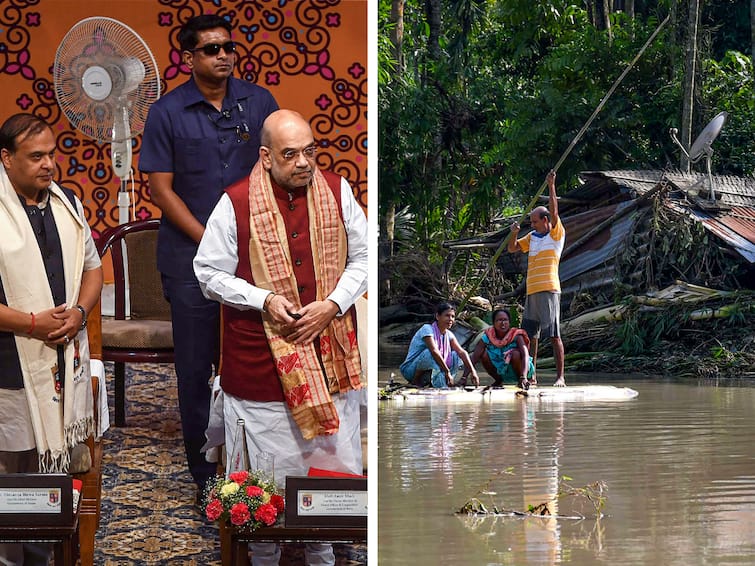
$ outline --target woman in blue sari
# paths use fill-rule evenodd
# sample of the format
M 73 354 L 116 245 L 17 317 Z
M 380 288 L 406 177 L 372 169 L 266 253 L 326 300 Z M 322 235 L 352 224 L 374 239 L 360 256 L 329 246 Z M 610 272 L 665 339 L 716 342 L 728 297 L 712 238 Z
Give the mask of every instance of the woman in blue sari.
M 455 383 L 455 375 L 460 368 L 465 367 L 465 375 L 471 373 L 473 383 L 479 386 L 479 378 L 469 356 L 450 330 L 455 321 L 455 309 L 450 303 L 442 303 L 436 308 L 435 321 L 431 324 L 424 324 L 415 334 L 411 340 L 407 357 L 400 367 L 401 373 L 407 381 L 419 387 L 431 386 L 437 388 L 453 387 Z

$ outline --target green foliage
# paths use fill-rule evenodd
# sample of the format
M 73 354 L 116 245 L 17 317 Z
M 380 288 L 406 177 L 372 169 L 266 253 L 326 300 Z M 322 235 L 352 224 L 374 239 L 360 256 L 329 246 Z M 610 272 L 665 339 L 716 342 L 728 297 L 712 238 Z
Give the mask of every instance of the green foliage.
M 387 211 L 406 208 L 414 219 L 413 246 L 439 265 L 446 258 L 443 241 L 490 230 L 491 220 L 526 204 L 611 86 L 665 16 L 671 1 L 637 3 L 637 17 L 631 21 L 620 11 L 612 17 L 611 35 L 593 27 L 582 2 L 555 0 L 536 2 L 529 0 L 406 0 L 404 13 L 403 68 L 398 68 L 391 41 L 390 0 L 379 0 L 378 85 L 379 216 L 384 230 Z M 559 191 L 575 185 L 579 171 L 630 168 L 665 168 L 678 165 L 679 153 L 668 135 L 669 127 L 681 125 L 684 31 L 667 26 L 635 65 L 559 170 Z M 696 111 L 708 119 L 721 109 L 729 112 L 729 120 L 716 145 L 715 171 L 738 174 L 755 173 L 755 156 L 751 149 L 755 123 L 751 60 L 743 54 L 751 48 L 739 23 L 735 32 L 716 23 L 731 20 L 731 1 L 717 0 L 705 4 L 704 31 L 716 53 L 725 53 L 718 61 L 703 53 L 702 109 Z M 440 29 L 433 29 L 426 10 L 431 5 L 441 6 Z M 430 49 L 429 39 L 437 36 L 440 55 Z M 683 26 L 682 6 L 677 22 Z M 690 257 L 693 249 L 679 251 Z
M 616 335 L 619 346 L 619 350 L 622 354 L 635 355 L 643 353 L 646 347 L 646 326 L 641 324 L 636 312 L 629 311 L 624 317 L 621 324 L 617 328 Z
M 390 32 L 396 25 L 384 21 L 378 34 L 378 46 L 377 50 L 378 54 L 378 84 L 383 85 L 388 84 L 397 69 L 398 63 L 392 51 L 392 44 L 390 40 Z
M 716 141 L 715 169 L 718 174 L 749 175 L 755 174 L 755 154 L 752 150 L 753 128 L 755 121 L 755 104 L 752 59 L 739 51 L 728 51 L 721 61 L 707 60 L 705 64 L 705 79 L 703 87 L 707 103 L 704 112 L 708 120 L 718 112 L 723 110 L 729 113 L 725 127 Z

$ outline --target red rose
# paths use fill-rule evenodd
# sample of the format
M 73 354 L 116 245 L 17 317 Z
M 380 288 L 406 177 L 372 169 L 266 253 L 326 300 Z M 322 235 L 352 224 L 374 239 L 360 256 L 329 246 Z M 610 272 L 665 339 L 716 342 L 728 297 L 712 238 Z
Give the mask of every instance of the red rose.
M 210 503 L 207 504 L 205 511 L 207 517 L 210 521 L 214 521 L 218 519 L 222 513 L 223 509 L 221 502 L 217 499 L 213 499 Z
M 247 486 L 246 490 L 246 494 L 250 497 L 258 497 L 263 495 L 264 491 L 263 489 L 258 486 L 254 485 L 250 485 L 252 486 Z
M 231 520 L 232 524 L 239 526 L 244 524 L 249 521 L 251 517 L 248 506 L 245 503 L 241 502 L 235 504 L 231 507 L 230 512 Z
M 248 479 L 249 475 L 249 471 L 241 470 L 243 471 L 234 472 L 229 475 L 229 479 L 240 485 L 241 485 Z
M 255 520 L 259 521 L 269 526 L 275 523 L 277 515 L 277 510 L 275 506 L 269 503 L 260 506 L 255 513 Z
M 278 495 L 272 495 L 270 500 L 270 504 L 274 506 L 279 513 L 283 512 L 285 508 L 285 504 L 283 496 Z

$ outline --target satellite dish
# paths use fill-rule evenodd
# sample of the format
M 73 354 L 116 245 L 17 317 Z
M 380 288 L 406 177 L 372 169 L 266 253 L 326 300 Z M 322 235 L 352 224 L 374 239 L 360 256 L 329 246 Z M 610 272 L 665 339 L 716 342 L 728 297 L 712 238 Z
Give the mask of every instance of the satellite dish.
M 692 162 L 698 161 L 702 154 L 707 153 L 712 154 L 711 144 L 719 134 L 727 118 L 727 112 L 722 111 L 709 122 L 693 143 L 689 152 L 689 157 Z
M 678 128 L 671 128 L 669 132 L 674 142 L 680 147 L 691 163 L 696 163 L 701 157 L 705 156 L 709 190 L 709 200 L 715 203 L 715 195 L 711 170 L 711 165 L 713 152 L 712 147 L 713 142 L 719 134 L 725 123 L 728 113 L 723 111 L 715 116 L 705 127 L 695 140 L 688 152 L 677 138 Z
M 116 20 L 104 17 L 91 17 L 80 21 L 71 28 L 58 46 L 53 69 L 56 98 L 62 111 L 76 129 L 99 142 L 111 144 L 112 170 L 122 183 L 118 194 L 119 224 L 129 221 L 129 195 L 126 189 L 128 176 L 132 177 L 132 139 L 143 131 L 149 107 L 161 95 L 158 70 L 155 60 L 147 45 L 131 28 Z

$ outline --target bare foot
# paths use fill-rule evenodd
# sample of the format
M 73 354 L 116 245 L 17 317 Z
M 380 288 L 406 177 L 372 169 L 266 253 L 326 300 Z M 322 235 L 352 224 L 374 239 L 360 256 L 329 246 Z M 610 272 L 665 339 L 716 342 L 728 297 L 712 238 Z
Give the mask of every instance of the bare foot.
M 566 385 L 565 380 L 563 376 L 560 376 L 555 382 L 553 386 L 556 387 L 566 387 Z
M 529 380 L 530 387 L 536 387 L 538 383 L 537 384 L 537 379 L 535 375 L 533 375 Z

